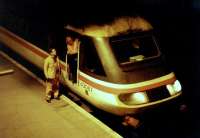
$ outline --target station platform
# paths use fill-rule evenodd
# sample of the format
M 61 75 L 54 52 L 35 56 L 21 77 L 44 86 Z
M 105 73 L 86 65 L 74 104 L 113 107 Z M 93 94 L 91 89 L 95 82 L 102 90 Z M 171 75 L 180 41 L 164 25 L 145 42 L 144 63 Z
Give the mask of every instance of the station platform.
M 0 57 L 0 72 L 3 72 L 7 70 L 13 69 L 15 71 L 8 73 L 0 75 L 0 137 L 3 138 L 117 138 L 121 137 L 121 136 L 91 115 L 74 103 L 71 100 L 64 96 L 61 96 L 61 100 L 54 100 L 53 99 L 51 103 L 47 103 L 44 99 L 45 93 L 45 87 L 35 78 L 21 68 L 11 60 L 4 55 L 3 57 L 1 52 Z

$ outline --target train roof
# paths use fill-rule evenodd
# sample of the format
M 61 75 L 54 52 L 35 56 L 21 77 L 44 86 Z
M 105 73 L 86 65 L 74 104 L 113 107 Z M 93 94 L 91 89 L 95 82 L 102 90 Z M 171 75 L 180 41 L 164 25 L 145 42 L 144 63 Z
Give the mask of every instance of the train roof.
M 93 37 L 110 37 L 115 36 L 119 34 L 124 33 L 131 31 L 148 31 L 152 29 L 153 29 L 152 25 L 147 21 L 144 19 L 140 17 L 121 17 L 123 18 L 118 18 L 114 20 L 111 22 L 99 25 L 91 24 L 93 25 L 88 25 L 81 27 L 76 27 L 69 25 L 65 26 L 65 29 L 68 29 L 74 31 L 83 35 L 85 35 Z

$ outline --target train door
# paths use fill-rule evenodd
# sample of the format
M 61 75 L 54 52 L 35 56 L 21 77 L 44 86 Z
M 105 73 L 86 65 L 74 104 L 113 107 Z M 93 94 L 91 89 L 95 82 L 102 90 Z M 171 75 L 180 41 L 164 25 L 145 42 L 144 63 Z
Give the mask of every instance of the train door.
M 67 70 L 67 78 L 73 83 L 77 83 L 77 71 L 79 67 L 78 64 L 79 66 L 79 49 L 81 41 L 79 36 L 75 34 L 68 32 L 67 33 L 65 36 L 65 39 L 67 47 L 66 61 L 67 67 L 66 72 Z

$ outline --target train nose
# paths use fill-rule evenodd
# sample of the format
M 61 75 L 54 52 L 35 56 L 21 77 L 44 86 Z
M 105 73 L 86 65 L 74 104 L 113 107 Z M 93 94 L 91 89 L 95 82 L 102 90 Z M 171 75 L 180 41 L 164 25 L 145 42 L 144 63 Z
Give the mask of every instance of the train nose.
M 143 91 L 144 92 L 136 92 L 125 94 L 123 94 L 119 95 L 119 97 L 120 101 L 127 105 L 136 105 L 143 104 L 147 103 L 154 102 L 164 99 L 168 98 L 175 95 L 182 92 L 180 91 L 182 90 L 180 82 L 177 79 L 174 83 L 165 85 L 155 88 Z

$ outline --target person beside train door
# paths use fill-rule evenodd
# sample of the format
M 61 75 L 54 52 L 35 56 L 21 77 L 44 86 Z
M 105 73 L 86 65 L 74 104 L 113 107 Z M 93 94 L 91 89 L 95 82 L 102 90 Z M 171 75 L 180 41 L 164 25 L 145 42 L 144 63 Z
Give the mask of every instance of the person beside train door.
M 61 71 L 61 69 L 59 63 L 59 59 L 56 53 L 56 50 L 54 48 L 50 48 L 52 49 L 49 49 L 49 53 L 50 55 L 45 59 L 44 64 L 44 72 L 46 79 L 46 95 L 45 100 L 48 102 L 50 102 L 52 97 L 51 96 L 53 95 L 55 99 L 59 99 L 59 78 Z
M 71 38 L 73 37 L 67 36 L 66 39 L 67 51 L 66 58 L 67 72 L 68 76 L 67 76 L 70 81 L 71 79 L 73 83 L 76 83 L 77 79 L 77 68 L 78 48 L 80 44 L 80 42 L 77 38 L 75 39 Z

